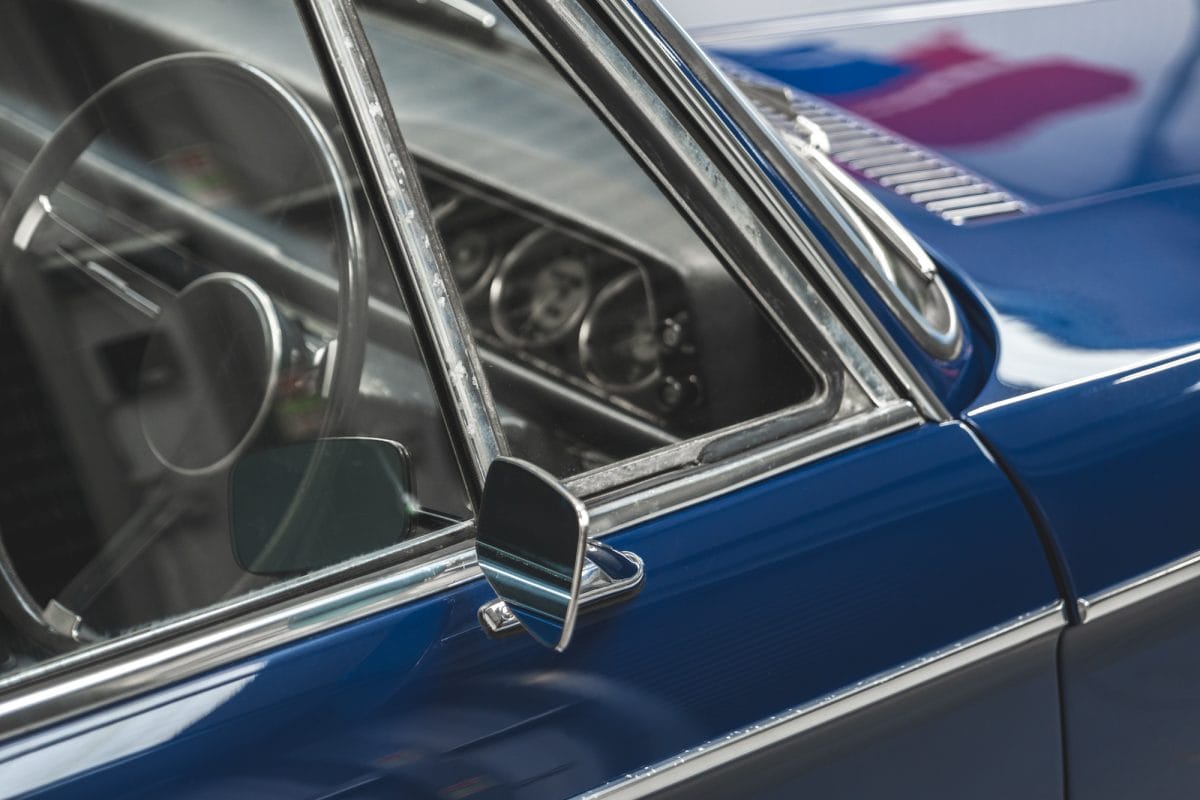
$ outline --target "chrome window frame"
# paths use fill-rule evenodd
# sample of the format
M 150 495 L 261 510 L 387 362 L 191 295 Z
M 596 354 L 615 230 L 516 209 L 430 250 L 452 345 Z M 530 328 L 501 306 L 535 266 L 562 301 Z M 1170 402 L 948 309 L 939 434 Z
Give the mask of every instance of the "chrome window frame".
M 922 377 L 835 259 L 840 255 L 866 276 L 874 273 L 870 228 L 861 228 L 861 219 L 848 208 L 844 197 L 826 177 L 798 157 L 753 104 L 656 0 L 596 0 L 597 7 L 603 9 L 637 41 L 658 72 L 669 74 L 673 64 L 679 63 L 694 77 L 695 84 L 675 87 L 688 108 L 708 120 L 716 139 L 731 151 L 727 155 L 744 169 L 744 179 L 752 183 L 769 204 L 772 218 L 808 254 L 814 282 L 828 292 L 830 303 L 860 336 L 887 376 L 930 421 L 945 421 L 953 418 L 935 392 Z M 802 222 L 780 192 L 751 158 L 733 131 L 741 135 L 791 189 L 822 230 L 831 235 L 839 252 L 831 254 Z M 729 125 L 720 125 L 720 111 L 729 116 Z M 902 228 L 897 235 L 909 236 Z
M 863 246 L 816 183 L 672 22 L 665 38 L 652 21 L 670 18 L 651 0 L 508 0 L 499 1 L 590 102 L 719 254 L 793 347 L 817 366 L 840 363 L 848 379 L 846 393 L 824 392 L 815 405 L 796 407 L 573 478 L 565 483 L 592 506 L 593 534 L 604 536 L 932 419 L 946 419 L 945 412 L 854 293 L 833 277 L 842 273 L 813 233 L 804 228 L 740 136 L 793 184 L 801 186 L 842 243 L 851 248 Z M 479 578 L 469 522 L 67 655 L 0 680 L 0 741 L 81 714 Z M 400 134 L 364 35 L 330 38 L 337 25 L 358 25 L 353 0 L 296 0 L 342 117 L 390 258 L 405 292 L 419 308 L 447 296 L 452 308 L 440 318 L 428 307 L 420 312 L 432 331 L 422 350 L 443 398 L 471 404 L 446 411 L 460 465 L 469 486 L 506 446 L 451 283 L 444 253 L 437 244 L 422 254 L 415 238 L 435 231 L 417 181 L 389 182 L 387 153 L 396 153 Z M 814 411 L 829 422 L 797 430 L 792 417 Z M 892 384 L 909 389 L 917 405 L 905 400 Z M 435 280 L 419 286 L 421 269 Z M 684 201 L 697 193 L 708 203 Z

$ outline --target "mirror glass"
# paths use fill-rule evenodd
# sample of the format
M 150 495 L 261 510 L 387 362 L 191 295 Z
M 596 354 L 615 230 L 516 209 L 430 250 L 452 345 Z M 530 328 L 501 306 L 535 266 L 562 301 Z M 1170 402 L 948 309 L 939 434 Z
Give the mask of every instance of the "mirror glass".
M 563 650 L 570 639 L 575 620 L 588 522 L 585 507 L 545 471 L 517 459 L 499 458 L 489 468 L 477 526 L 476 549 L 479 563 L 492 588 L 534 638 L 548 647 Z
M 230 477 L 230 526 L 234 555 L 241 567 L 251 573 L 272 575 L 305 572 L 397 544 L 409 536 L 419 509 L 413 500 L 414 492 L 408 453 L 398 442 L 371 438 L 335 438 L 294 444 L 249 452 L 236 463 Z

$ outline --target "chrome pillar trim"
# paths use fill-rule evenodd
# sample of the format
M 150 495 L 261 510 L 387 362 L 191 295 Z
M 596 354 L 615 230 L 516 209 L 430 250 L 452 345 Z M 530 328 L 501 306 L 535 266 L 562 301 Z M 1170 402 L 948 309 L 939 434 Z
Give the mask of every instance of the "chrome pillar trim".
M 612 800 L 644 797 L 692 779 L 752 753 L 769 747 L 966 667 L 1058 631 L 1067 625 L 1062 600 L 889 671 L 867 679 L 834 693 L 776 715 L 693 748 L 594 790 L 577 796 L 577 800 Z
M 1080 620 L 1086 624 L 1146 600 L 1200 578 L 1200 552 L 1195 552 L 1160 568 L 1150 571 L 1102 591 L 1080 599 L 1078 605 Z
M 0 679 L 0 740 L 143 694 L 257 654 L 482 578 L 470 540 L 474 525 L 464 522 L 393 547 L 154 627 L 95 644 Z M 811 462 L 920 424 L 920 417 L 909 403 L 899 402 L 883 409 L 874 409 L 803 434 L 782 443 L 745 452 L 712 465 L 703 465 L 665 485 L 608 495 L 590 508 L 592 535 L 602 538 L 686 505 L 711 498 Z
M 694 116 L 677 116 L 648 76 L 606 32 L 600 20 L 612 22 L 611 6 L 622 5 L 625 14 L 631 10 L 619 0 L 585 3 L 575 0 L 503 0 L 499 4 L 615 132 L 638 161 L 752 297 L 783 340 L 801 358 L 813 365 L 818 378 L 826 381 L 840 362 L 876 405 L 895 399 L 895 393 L 853 336 L 796 267 L 796 259 L 774 233 L 766 229 L 757 210 L 747 200 L 747 195 L 757 201 L 759 193 L 731 180 L 722 162 L 709 155 L 707 129 L 694 134 Z M 758 168 L 749 162 L 740 169 L 765 181 Z M 705 124 L 721 126 L 715 112 L 710 107 Z M 627 36 L 620 44 L 652 45 Z M 722 129 L 732 151 L 738 149 L 729 131 Z M 804 253 L 805 258 L 817 258 L 816 252 Z
M 846 213 L 854 216 L 866 226 L 862 236 L 873 244 L 868 249 L 874 261 L 867 269 L 866 276 L 905 328 L 928 354 L 941 358 L 955 358 L 961 351 L 963 340 L 956 304 L 938 273 L 937 268 L 922 246 L 905 230 L 880 203 L 822 153 L 810 147 L 797 152 L 808 163 L 813 165 L 831 185 L 835 187 L 849 203 Z M 901 289 L 903 279 L 896 274 L 897 267 L 908 269 L 925 285 L 926 299 L 938 304 L 946 317 L 940 325 Z M 883 242 L 889 246 L 890 252 L 882 247 Z M 893 253 L 898 264 L 893 266 Z
M 799 434 L 841 415 L 846 418 L 873 407 L 865 404 L 861 396 L 852 396 L 844 392 L 841 374 L 835 374 L 827 380 L 816 396 L 801 404 L 663 447 L 568 477 L 563 482 L 578 498 L 587 499 L 641 480 L 692 467 L 706 461 L 713 461 L 712 454 L 719 450 L 731 456 L 769 441 L 792 440 Z
M 311 39 L 362 179 L 408 311 L 416 321 L 414 332 L 420 353 L 427 366 L 472 503 L 477 507 L 487 469 L 494 459 L 507 453 L 508 447 L 479 358 L 443 246 L 419 180 L 417 168 L 403 140 L 394 112 L 352 0 L 295 0 Z
M 921 377 L 871 309 L 814 234 L 800 220 L 779 189 L 770 180 L 726 122 L 723 111 L 789 185 L 820 226 L 865 273 L 869 270 L 869 246 L 844 212 L 844 201 L 824 177 L 797 157 L 748 99 L 678 25 L 656 0 L 599 0 L 595 5 L 650 68 L 656 81 L 662 84 L 748 186 L 767 207 L 773 221 L 785 231 L 794 245 L 805 255 L 817 281 L 874 352 L 891 377 L 929 419 L 943 421 L 951 417 L 938 396 Z

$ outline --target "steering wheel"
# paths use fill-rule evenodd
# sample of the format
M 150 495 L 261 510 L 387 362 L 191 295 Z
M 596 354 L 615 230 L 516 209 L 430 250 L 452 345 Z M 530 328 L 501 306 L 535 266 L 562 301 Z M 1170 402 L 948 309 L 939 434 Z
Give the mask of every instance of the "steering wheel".
M 102 133 L 125 120 L 136 105 L 168 99 L 219 98 L 236 92 L 276 110 L 280 122 L 293 128 L 323 172 L 335 210 L 334 255 L 337 272 L 336 337 L 314 355 L 306 351 L 303 333 L 283 317 L 270 295 L 252 278 L 229 272 L 211 272 L 175 291 L 152 279 L 122 258 L 111 258 L 92 275 L 112 288 L 153 285 L 158 293 L 148 299 L 136 295 L 141 311 L 154 319 L 143 359 L 142 373 L 166 368 L 183 391 L 138 402 L 142 431 L 150 450 L 168 471 L 183 480 L 223 473 L 260 435 L 290 374 L 305 366 L 325 400 L 318 427 L 322 435 L 331 431 L 357 394 L 365 355 L 368 290 L 352 182 L 329 136 L 311 108 L 291 89 L 256 67 L 236 59 L 212 53 L 183 53 L 153 60 L 126 71 L 93 94 L 61 123 L 33 159 L 0 215 L 0 283 L 16 292 L 36 269 L 29 249 L 40 223 L 57 215 L 49 198 L 81 156 Z M 0 540 L 0 610 L 36 646 L 54 653 L 72 649 L 88 636 L 77 610 L 55 599 L 43 610 L 22 582 Z M 92 571 L 83 582 L 101 586 L 112 576 L 96 574 L 118 569 L 146 544 L 146 537 L 169 516 L 170 492 L 157 492 L 113 535 L 83 572 Z M 263 131 L 275 141 L 285 131 Z M 86 270 L 98 266 L 91 262 L 77 265 Z

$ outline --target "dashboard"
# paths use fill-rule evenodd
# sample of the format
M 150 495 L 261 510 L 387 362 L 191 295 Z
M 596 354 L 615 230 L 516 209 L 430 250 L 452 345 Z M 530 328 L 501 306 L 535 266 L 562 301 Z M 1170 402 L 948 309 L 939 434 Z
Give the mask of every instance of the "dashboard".
M 507 353 L 519 363 L 669 432 L 682 433 L 703 406 L 702 358 L 693 335 L 687 295 L 679 275 L 670 266 L 600 238 L 595 232 L 551 219 L 544 210 L 520 207 L 516 202 L 426 168 L 424 179 L 430 194 L 439 199 L 434 213 L 461 296 L 481 346 L 496 353 Z

